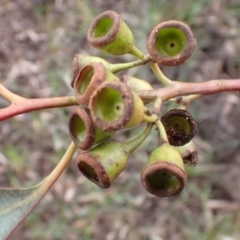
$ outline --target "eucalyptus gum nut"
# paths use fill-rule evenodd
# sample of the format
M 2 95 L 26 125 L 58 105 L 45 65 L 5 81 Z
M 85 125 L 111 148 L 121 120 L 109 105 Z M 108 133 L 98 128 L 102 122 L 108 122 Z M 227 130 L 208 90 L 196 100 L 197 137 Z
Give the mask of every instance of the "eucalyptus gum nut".
M 187 176 L 184 168 L 184 164 L 182 159 L 180 155 L 171 145 L 167 144 L 163 144 L 152 152 L 149 158 L 146 166 L 141 175 L 141 178 L 143 186 L 148 192 L 159 197 L 169 197 L 174 196 L 180 193 L 183 189 L 186 184 L 187 180 Z
M 77 165 L 79 169 L 83 174 L 85 176 L 90 180 L 102 188 L 106 188 L 110 187 L 113 182 L 125 168 L 129 157 L 129 154 L 133 152 L 145 139 L 148 135 L 152 128 L 152 124 L 148 124 L 148 125 L 144 132 L 137 137 L 130 141 L 126 143 L 122 143 L 111 141 L 102 143 L 88 151 L 80 153 L 77 160 Z
M 154 61 L 167 66 L 174 66 L 182 63 L 186 61 L 191 55 L 196 45 L 196 40 L 189 26 L 183 22 L 172 20 L 173 21 L 168 21 L 160 23 L 155 27 L 154 27 L 149 36 L 148 41 L 148 50 L 150 55 Z
M 69 133 L 73 141 L 77 147 L 83 150 L 86 150 L 99 143 L 109 138 L 114 135 L 114 132 L 107 131 L 103 131 L 98 128 L 92 123 L 88 110 L 82 108 L 78 106 L 74 108 L 70 116 L 69 121 L 68 128 L 69 126 Z
M 80 54 L 76 54 L 73 59 L 72 64 L 73 74 L 73 78 L 71 84 L 72 87 L 74 87 L 74 82 L 80 70 L 87 65 L 91 64 L 92 63 L 102 63 L 107 70 L 113 74 L 114 74 L 121 71 L 138 66 L 138 64 L 142 64 L 137 62 L 136 62 L 116 63 L 112 64 L 103 59 L 99 57 L 82 55 Z M 140 57 L 141 53 L 135 48 L 131 53 L 137 57 Z
M 74 82 L 74 93 L 76 98 L 80 105 L 87 106 L 88 106 L 90 98 L 94 91 L 105 81 L 120 81 L 116 76 L 106 69 L 102 63 L 91 63 L 82 68 L 79 72 Z
M 196 166 L 198 162 L 198 152 L 195 144 L 191 141 L 190 142 L 182 146 L 176 147 L 174 147 L 180 154 L 183 159 L 184 163 L 189 165 L 192 166 Z
M 132 90 L 138 92 L 136 91 L 153 90 L 153 87 L 146 81 L 145 80 L 134 77 L 128 75 L 124 75 L 119 79 L 123 82 Z
M 172 109 L 162 115 L 161 120 L 162 122 L 166 131 L 168 138 L 170 144 L 174 146 L 182 146 L 186 144 L 195 136 L 196 132 L 197 126 L 196 122 L 192 116 L 189 112 L 183 109 Z
M 126 128 L 130 128 L 134 127 L 138 125 L 144 121 L 145 111 L 144 103 L 143 102 L 139 96 L 133 91 L 131 91 L 133 99 L 133 108 L 134 106 L 133 112 L 129 120 L 125 126 L 123 127 Z
M 78 167 L 81 172 L 90 180 L 102 188 L 106 188 L 110 187 L 113 182 L 117 177 L 124 169 L 127 163 L 129 154 L 122 146 L 122 144 L 115 142 L 108 142 L 97 146 L 89 151 L 80 153 L 77 162 Z
M 146 81 L 142 79 L 136 78 L 128 75 L 124 75 L 119 79 L 122 81 L 133 91 L 137 92 L 140 91 L 146 91 L 153 90 L 152 86 Z M 151 102 L 153 100 L 143 100 L 144 104 Z
M 91 116 L 93 121 L 100 129 L 105 130 L 116 131 L 121 129 L 125 127 L 133 127 L 141 123 L 144 119 L 145 112 L 145 108 L 143 103 L 139 96 L 128 88 L 123 82 L 105 82 L 92 94 L 89 105 Z
M 82 68 L 87 65 L 92 63 L 97 62 L 101 63 L 108 69 L 110 69 L 110 63 L 103 59 L 99 57 L 83 55 L 79 54 L 75 54 L 75 55 L 72 62 L 73 78 L 71 84 L 72 87 L 74 87 L 74 82 L 78 74 L 81 69 Z
M 87 38 L 90 44 L 99 49 L 107 53 L 114 55 L 122 55 L 131 52 L 134 46 L 134 38 L 132 32 L 117 12 L 109 10 L 104 12 L 97 16 L 90 26 L 88 31 Z

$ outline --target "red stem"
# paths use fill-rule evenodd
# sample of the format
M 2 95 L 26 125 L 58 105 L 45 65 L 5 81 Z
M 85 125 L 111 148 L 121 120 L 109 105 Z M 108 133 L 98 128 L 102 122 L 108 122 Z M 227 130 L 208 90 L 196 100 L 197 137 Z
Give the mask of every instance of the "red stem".
M 0 110 L 0 121 L 3 120 L 7 119 L 20 114 L 37 110 L 60 107 L 71 106 L 76 105 L 78 104 L 74 96 L 67 96 L 65 97 L 45 98 L 28 99 L 24 99 L 12 104 L 11 105 Z
M 212 80 L 204 82 L 195 83 L 179 82 L 175 82 L 171 85 L 166 87 L 152 90 L 148 91 L 140 91 L 138 94 L 144 99 L 152 99 L 156 97 L 160 97 L 164 101 L 175 97 L 196 94 L 204 94 L 202 95 L 213 94 L 228 91 L 240 91 L 240 79 L 230 79 L 228 80 Z M 0 110 L 0 121 L 4 120 L 22 113 L 49 108 L 63 107 L 76 105 L 78 104 L 74 96 L 67 97 L 46 98 L 32 99 L 21 99 L 7 107 Z
M 231 79 L 227 80 L 212 80 L 204 82 L 195 83 L 179 82 L 175 82 L 170 86 L 153 90 L 149 91 L 143 91 L 139 92 L 139 95 L 144 99 L 151 99 L 155 97 L 161 97 L 163 101 L 165 101 L 172 98 L 180 96 L 183 96 L 195 94 L 204 94 L 202 95 L 214 94 L 227 91 L 240 91 L 240 79 Z

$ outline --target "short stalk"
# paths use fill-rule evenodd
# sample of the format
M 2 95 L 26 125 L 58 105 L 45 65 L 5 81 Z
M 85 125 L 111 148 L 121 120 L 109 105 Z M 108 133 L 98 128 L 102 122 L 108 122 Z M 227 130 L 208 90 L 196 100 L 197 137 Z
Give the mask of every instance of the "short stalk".
M 151 130 L 153 125 L 152 123 L 148 123 L 147 127 L 146 128 L 142 134 L 141 134 L 137 137 L 131 140 L 124 144 L 125 146 L 125 150 L 129 152 L 130 153 L 132 153 L 146 138 L 149 134 Z
M 184 97 L 184 101 L 186 102 L 186 105 L 188 105 L 199 98 L 203 96 L 202 94 L 193 94 L 195 95 L 191 95 Z
M 178 97 L 177 97 L 173 99 L 169 99 L 168 101 L 175 102 L 178 104 L 180 109 L 182 109 L 186 110 L 188 105 L 199 98 L 203 96 L 202 94 L 195 94 L 187 96 L 180 97 L 182 96 Z
M 122 70 L 126 70 L 132 68 L 143 65 L 150 61 L 150 57 L 148 56 L 149 57 L 145 57 L 144 59 L 131 62 L 127 63 L 122 63 L 110 64 L 110 69 L 109 69 L 112 73 L 116 73 L 122 71 Z
M 158 118 L 159 118 L 161 111 L 161 107 L 163 102 L 161 98 L 162 97 L 156 97 L 153 102 L 152 112 L 154 112 L 157 117 Z
M 128 53 L 131 54 L 136 57 L 142 60 L 145 60 L 145 56 L 134 44 L 130 52 Z
M 160 137 L 161 142 L 164 143 L 169 143 L 169 142 L 166 131 L 161 121 L 162 120 L 157 120 L 156 123 L 155 123 L 158 129 Z
M 151 61 L 150 62 L 150 66 L 155 75 L 158 79 L 164 86 L 168 86 L 173 84 L 172 80 L 171 80 L 164 75 L 157 63 L 155 63 Z
M 145 114 L 143 118 L 143 121 L 151 123 L 154 123 L 158 118 L 159 117 L 155 114 L 153 114 L 149 116 Z
M 159 117 L 158 114 L 162 104 L 162 99 L 160 97 L 156 97 L 153 103 L 153 108 L 147 109 L 149 108 L 145 107 L 145 111 L 144 120 L 146 122 L 155 122 L 157 121 Z M 150 116 L 146 115 L 147 112 L 151 112 L 152 114 Z M 153 111 L 156 109 L 158 111 Z
M 155 108 L 159 108 L 160 109 L 163 102 L 164 101 L 160 98 L 162 97 L 156 97 L 153 103 L 153 107 Z
M 185 104 L 179 104 L 179 109 L 186 110 L 187 110 L 187 105 Z

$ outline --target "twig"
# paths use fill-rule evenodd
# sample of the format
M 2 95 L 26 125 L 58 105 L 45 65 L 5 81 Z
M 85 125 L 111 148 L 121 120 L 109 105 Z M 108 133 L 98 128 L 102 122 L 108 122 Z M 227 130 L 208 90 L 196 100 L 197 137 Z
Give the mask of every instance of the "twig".
M 3 120 L 7 119 L 20 114 L 38 110 L 45 109 L 70 106 L 76 105 L 78 104 L 75 97 L 73 96 L 67 96 L 65 97 L 46 98 L 26 99 L 21 100 L 16 103 L 13 104 L 0 110 L 0 121 Z
M 153 99 L 156 97 L 161 97 L 163 101 L 166 101 L 172 98 L 181 96 L 185 96 L 195 94 L 200 94 L 205 95 L 214 94 L 222 92 L 233 91 L 240 91 L 240 79 L 231 79 L 227 80 L 212 80 L 204 82 L 194 83 L 190 83 L 178 82 L 174 81 L 172 85 L 162 88 L 156 89 L 149 91 L 139 91 L 138 94 L 143 100 Z
M 1 84 L 0 85 L 0 95 L 5 99 L 11 103 L 13 103 L 17 102 L 21 100 L 22 100 L 26 99 L 12 92 L 5 87 Z

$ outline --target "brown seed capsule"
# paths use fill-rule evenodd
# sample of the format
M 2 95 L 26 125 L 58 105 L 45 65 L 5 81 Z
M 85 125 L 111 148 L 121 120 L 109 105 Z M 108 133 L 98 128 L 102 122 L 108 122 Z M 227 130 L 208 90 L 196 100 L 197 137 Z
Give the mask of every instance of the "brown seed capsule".
M 117 76 L 116 76 L 107 70 L 106 68 L 102 63 L 96 62 L 97 63 L 92 63 L 87 65 L 80 70 L 74 82 L 74 93 L 77 100 L 80 104 L 84 106 L 88 106 L 90 99 L 91 96 L 96 89 L 105 81 L 120 81 Z
M 77 147 L 83 150 L 86 150 L 99 143 L 109 138 L 114 135 L 114 132 L 107 131 L 103 131 L 96 127 L 93 123 L 90 117 L 90 114 L 88 110 L 80 107 L 80 106 L 74 108 L 70 116 L 68 125 L 69 127 L 69 132 L 72 139 Z
M 173 20 L 171 21 L 166 21 L 158 24 L 151 32 L 148 39 L 148 50 L 150 55 L 154 61 L 167 66 L 174 66 L 182 63 L 186 61 L 191 55 L 196 45 L 196 40 L 189 26 L 182 22 Z
M 179 153 L 170 145 L 165 143 L 163 144 L 152 152 L 148 160 L 147 164 L 142 173 L 141 178 L 143 186 L 148 192 L 159 197 L 169 197 L 174 196 L 181 192 L 186 184 L 187 180 L 187 176 L 184 167 L 183 161 Z
M 94 122 L 100 129 L 105 130 L 115 131 L 119 130 L 123 128 L 128 128 L 136 126 L 149 117 L 145 115 L 145 108 L 143 103 L 139 96 L 135 92 L 130 90 L 127 85 L 121 82 L 114 81 L 110 82 L 105 82 L 92 94 L 89 105 L 91 116 Z
M 181 109 L 171 109 L 162 116 L 161 119 L 167 133 L 168 139 L 170 144 L 174 146 L 181 146 L 186 144 L 187 143 L 195 136 L 196 132 L 197 126 L 196 122 L 192 116 L 188 111 Z

